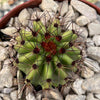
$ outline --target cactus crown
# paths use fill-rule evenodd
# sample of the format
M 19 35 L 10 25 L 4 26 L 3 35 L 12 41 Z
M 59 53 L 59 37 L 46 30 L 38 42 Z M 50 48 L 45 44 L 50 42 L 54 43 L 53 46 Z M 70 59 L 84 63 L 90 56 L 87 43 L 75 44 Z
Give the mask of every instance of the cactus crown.
M 48 21 L 46 25 L 43 25 L 39 18 L 38 18 L 33 21 L 32 20 L 33 28 L 27 27 L 24 26 L 19 29 L 16 38 L 17 44 L 13 46 L 18 53 L 18 57 L 16 59 L 14 64 L 22 71 L 26 74 L 26 79 L 31 81 L 30 82 L 34 85 L 37 86 L 37 85 L 41 85 L 43 89 L 49 88 L 53 86 L 56 87 L 60 84 L 63 85 L 66 83 L 66 80 L 69 72 L 73 71 L 73 72 L 77 71 L 77 65 L 76 60 L 77 62 L 80 58 L 81 59 L 80 51 L 76 46 L 75 48 L 74 43 L 78 36 L 75 34 L 73 30 L 71 31 L 67 30 L 61 31 L 63 30 L 63 26 L 61 23 L 60 19 L 56 18 L 51 22 L 52 21 Z

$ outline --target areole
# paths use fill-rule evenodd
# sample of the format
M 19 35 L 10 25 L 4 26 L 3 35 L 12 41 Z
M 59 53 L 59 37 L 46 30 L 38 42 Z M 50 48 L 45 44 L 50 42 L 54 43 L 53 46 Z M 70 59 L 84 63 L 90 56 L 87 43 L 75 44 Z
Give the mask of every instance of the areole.
M 32 8 L 39 5 L 42 1 L 43 0 L 30 0 L 26 2 L 18 6 L 17 6 L 13 9 L 7 14 L 3 17 L 1 18 L 0 23 L 0 29 L 5 28 L 6 24 L 8 23 L 11 17 L 13 17 L 17 16 L 22 9 L 30 7 Z M 79 0 L 81 1 L 92 7 L 96 10 L 99 15 L 100 15 L 100 8 L 93 4 L 85 0 Z M 65 1 L 63 0 L 54 0 L 57 1 Z M 68 0 L 69 4 L 71 1 L 72 0 Z

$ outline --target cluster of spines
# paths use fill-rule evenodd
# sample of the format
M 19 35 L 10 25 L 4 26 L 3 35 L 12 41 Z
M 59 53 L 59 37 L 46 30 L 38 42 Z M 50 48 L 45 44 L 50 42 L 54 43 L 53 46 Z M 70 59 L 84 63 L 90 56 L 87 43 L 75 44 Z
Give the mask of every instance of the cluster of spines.
M 78 36 L 71 31 L 65 31 L 63 34 L 61 31 L 60 22 L 57 20 L 52 23 L 50 23 L 49 27 L 45 27 L 40 21 L 41 20 L 36 20 L 34 21 L 33 22 L 33 29 L 30 29 L 30 31 L 26 31 L 23 27 L 19 32 L 19 34 L 16 38 L 17 43 L 18 42 L 14 47 L 18 53 L 19 55 L 19 57 L 14 61 L 16 62 L 15 65 L 22 71 L 26 74 L 26 79 L 30 80 L 31 83 L 35 85 L 41 85 L 44 89 L 53 86 L 57 87 L 59 84 L 63 85 L 66 83 L 67 73 L 68 72 L 77 70 L 75 66 L 77 66 L 75 63 L 76 60 L 80 59 L 80 50 L 73 46 L 75 44 L 73 43 L 77 37 Z
M 76 47 L 74 45 L 78 35 L 74 30 L 70 31 L 68 30 L 64 30 L 63 27 L 66 24 L 62 24 L 62 23 L 58 17 L 53 20 L 53 22 L 49 21 L 48 21 L 47 25 L 43 25 L 43 24 L 40 19 L 40 18 L 37 17 L 35 20 L 31 20 L 33 24 L 33 28 L 31 28 L 28 26 L 23 26 L 22 24 L 22 27 L 18 29 L 17 33 L 18 33 L 15 39 L 17 42 L 17 44 L 12 47 L 18 52 L 18 57 L 15 59 L 14 66 L 16 66 L 22 71 L 26 74 L 26 80 L 29 80 L 33 85 L 38 86 L 36 85 L 41 85 L 43 89 L 48 88 L 52 86 L 57 87 L 59 84 L 64 85 L 66 82 L 68 74 L 71 71 L 75 72 L 77 69 L 77 63 L 80 58 L 81 60 L 81 54 L 80 50 Z

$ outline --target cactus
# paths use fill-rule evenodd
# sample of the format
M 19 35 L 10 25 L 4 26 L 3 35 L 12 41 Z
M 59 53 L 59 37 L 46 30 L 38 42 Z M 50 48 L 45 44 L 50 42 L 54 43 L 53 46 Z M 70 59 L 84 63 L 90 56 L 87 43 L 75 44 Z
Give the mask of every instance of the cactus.
M 48 25 L 44 25 L 40 20 L 41 19 L 37 19 L 32 22 L 33 26 L 33 28 L 27 27 L 28 28 L 24 27 L 24 26 L 19 29 L 15 39 L 17 43 L 18 44 L 14 45 L 14 49 L 17 51 L 18 55 L 18 56 L 15 60 L 14 65 L 18 67 L 19 69 L 20 70 L 26 74 L 26 79 L 30 81 L 34 86 L 41 85 L 43 89 L 46 89 L 52 87 L 52 86 L 57 87 L 60 85 L 58 84 L 64 85 L 68 76 L 68 73 L 73 72 L 71 71 L 76 72 L 77 70 L 77 65 L 76 61 L 80 60 L 81 58 L 80 50 L 76 47 L 73 45 L 78 36 L 75 34 L 73 30 L 72 31 L 68 30 L 62 31 L 63 26 L 61 24 L 60 20 L 56 18 L 52 22 L 48 21 Z

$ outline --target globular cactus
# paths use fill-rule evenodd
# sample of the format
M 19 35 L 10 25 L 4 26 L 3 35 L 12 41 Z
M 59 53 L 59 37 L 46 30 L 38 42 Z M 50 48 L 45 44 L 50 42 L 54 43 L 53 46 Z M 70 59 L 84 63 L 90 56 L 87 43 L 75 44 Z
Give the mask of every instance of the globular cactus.
M 41 85 L 44 90 L 53 86 L 56 87 L 60 85 L 58 84 L 64 85 L 66 82 L 66 78 L 67 80 L 68 73 L 73 72 L 71 71 L 76 72 L 77 70 L 77 65 L 76 60 L 77 62 L 80 58 L 81 60 L 80 50 L 76 47 L 73 45 L 78 36 L 75 34 L 73 30 L 71 31 L 68 30 L 62 31 L 63 26 L 61 24 L 60 20 L 56 18 L 53 22 L 48 21 L 48 25 L 43 25 L 43 23 L 39 20 L 41 19 L 37 19 L 32 22 L 33 24 L 33 28 L 27 27 L 23 27 L 18 30 L 18 34 L 16 37 L 17 44 L 13 46 L 18 53 L 18 57 L 15 60 L 14 65 L 16 65 L 19 69 L 20 70 L 26 74 L 26 79 L 30 81 L 34 86 Z

